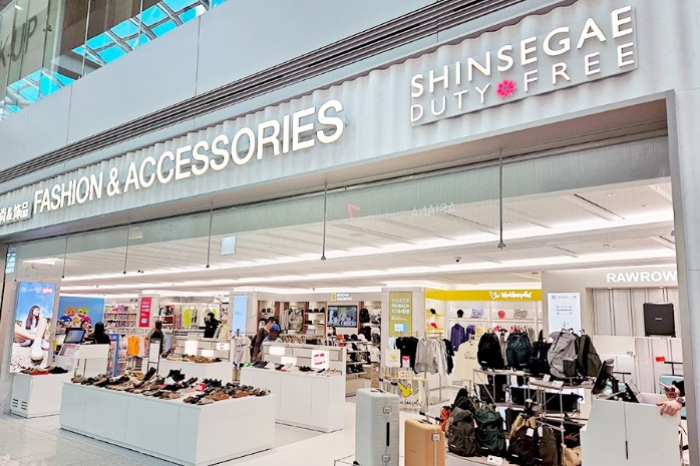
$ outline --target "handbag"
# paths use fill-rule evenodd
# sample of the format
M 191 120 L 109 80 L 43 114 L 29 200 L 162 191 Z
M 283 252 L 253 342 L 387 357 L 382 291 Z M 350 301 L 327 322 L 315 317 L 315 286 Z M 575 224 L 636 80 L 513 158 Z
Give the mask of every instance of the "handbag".
M 525 309 L 517 309 L 515 310 L 514 311 L 514 319 L 520 320 L 524 320 L 528 319 L 529 315 L 529 311 Z
M 582 466 L 581 453 L 581 447 L 579 446 L 572 448 L 568 448 L 566 445 L 562 444 L 562 466 Z

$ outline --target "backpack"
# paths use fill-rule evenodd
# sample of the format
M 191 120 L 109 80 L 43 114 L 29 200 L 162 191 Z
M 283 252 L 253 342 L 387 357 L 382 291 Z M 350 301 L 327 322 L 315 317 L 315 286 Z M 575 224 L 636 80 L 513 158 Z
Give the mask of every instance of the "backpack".
M 578 336 L 569 332 L 564 331 L 562 332 L 556 332 L 550 335 L 553 341 L 548 353 L 548 360 L 551 375 L 558 378 L 573 378 L 577 376 L 578 353 Z
M 523 466 L 530 466 L 535 464 L 535 460 L 538 455 L 539 436 L 538 436 L 536 423 L 534 417 L 524 420 L 521 415 L 520 425 L 511 436 L 508 451 L 508 460 L 516 464 Z
M 559 445 L 556 437 L 552 429 L 547 426 L 543 426 L 539 433 L 541 434 L 538 449 L 538 457 L 540 460 L 542 466 L 560 466 L 559 455 Z
M 529 338 L 527 334 L 523 332 L 514 332 L 509 335 L 506 344 L 506 351 L 508 366 L 514 369 L 519 370 L 524 368 L 528 365 L 532 351 L 532 346 Z
M 359 322 L 362 323 L 369 323 L 370 321 L 370 315 L 368 309 L 364 308 L 362 308 L 359 313 Z
M 537 377 L 544 375 L 549 374 L 548 353 L 551 345 L 544 340 L 543 331 L 540 329 L 538 341 L 533 344 L 530 360 L 528 366 L 531 374 Z
M 584 377 L 597 377 L 602 365 L 600 357 L 593 345 L 591 337 L 585 334 L 580 337 L 579 342 L 578 360 L 577 363 L 579 374 Z
M 493 333 L 485 333 L 481 338 L 478 345 L 477 358 L 479 363 L 483 369 L 504 369 L 505 366 L 502 354 L 499 340 L 497 335 Z
M 477 424 L 476 433 L 476 440 L 479 456 L 487 456 L 491 455 L 504 458 L 506 450 L 506 445 L 504 429 L 504 421 L 500 414 L 486 407 L 482 407 L 476 411 L 474 418 Z
M 458 392 L 453 403 L 451 409 L 458 408 L 469 411 L 473 414 L 476 410 L 473 402 L 466 388 L 461 388 Z
M 452 412 L 449 418 L 449 426 L 447 434 L 447 441 L 449 451 L 459 456 L 466 457 L 471 457 L 476 456 L 478 451 L 475 431 L 474 420 L 472 413 L 466 410 L 455 407 Z

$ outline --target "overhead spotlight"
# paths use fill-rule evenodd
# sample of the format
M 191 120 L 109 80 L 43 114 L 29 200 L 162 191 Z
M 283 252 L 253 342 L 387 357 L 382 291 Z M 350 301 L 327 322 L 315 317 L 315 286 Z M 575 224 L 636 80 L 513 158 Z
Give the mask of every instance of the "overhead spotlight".
M 15 4 L 14 7 L 16 10 L 21 11 L 23 10 L 23 6 L 22 8 L 19 4 Z

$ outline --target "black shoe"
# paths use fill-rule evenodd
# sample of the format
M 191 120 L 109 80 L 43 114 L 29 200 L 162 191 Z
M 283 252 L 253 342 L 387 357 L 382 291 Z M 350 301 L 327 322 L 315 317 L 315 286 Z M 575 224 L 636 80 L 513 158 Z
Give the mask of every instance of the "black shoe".
M 145 382 L 152 378 L 156 373 L 156 369 L 153 367 L 151 367 L 145 375 L 143 379 L 143 382 Z

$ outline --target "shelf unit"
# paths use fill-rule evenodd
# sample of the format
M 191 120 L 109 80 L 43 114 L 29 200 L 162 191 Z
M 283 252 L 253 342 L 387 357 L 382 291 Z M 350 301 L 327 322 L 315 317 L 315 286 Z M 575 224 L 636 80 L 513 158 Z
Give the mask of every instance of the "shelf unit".
M 306 310 L 304 318 L 304 332 L 307 333 L 309 328 L 315 329 L 317 335 L 325 335 L 327 332 L 327 302 L 307 302 L 306 305 Z M 319 323 L 313 323 L 317 321 Z
M 138 308 L 136 303 L 121 303 L 119 304 L 111 304 L 105 305 L 102 319 L 108 332 L 120 331 L 126 329 L 137 328 L 137 322 Z

